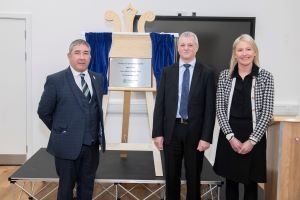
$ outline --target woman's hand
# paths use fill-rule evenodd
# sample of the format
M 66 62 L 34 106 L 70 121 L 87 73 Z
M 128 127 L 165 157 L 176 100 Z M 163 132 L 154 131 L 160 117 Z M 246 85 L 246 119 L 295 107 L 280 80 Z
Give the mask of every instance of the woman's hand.
M 237 138 L 233 137 L 229 142 L 232 148 L 235 152 L 239 153 L 242 147 L 242 144 Z
M 251 140 L 248 140 L 243 143 L 239 152 L 241 154 L 246 154 L 250 152 L 253 148 L 255 146 L 249 141 Z

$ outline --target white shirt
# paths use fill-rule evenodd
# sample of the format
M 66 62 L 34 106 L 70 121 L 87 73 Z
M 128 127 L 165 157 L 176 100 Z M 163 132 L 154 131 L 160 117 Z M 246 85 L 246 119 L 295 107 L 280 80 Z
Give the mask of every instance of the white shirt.
M 87 70 L 83 72 L 79 72 L 75 70 L 71 65 L 70 68 L 71 70 L 75 81 L 80 90 L 82 91 L 81 78 L 80 74 L 85 74 L 84 78 L 87 84 L 90 91 L 91 96 L 93 95 L 93 91 L 92 86 L 90 75 L 89 76 L 88 70 Z
M 181 118 L 180 114 L 179 113 L 180 104 L 181 98 L 181 94 L 183 75 L 186 68 L 182 65 L 186 64 L 190 64 L 191 66 L 189 67 L 190 77 L 189 88 L 191 85 L 191 83 L 194 69 L 196 61 L 196 59 L 193 59 L 191 62 L 187 63 L 185 63 L 181 60 L 179 60 L 179 73 L 178 90 L 178 101 L 177 112 L 176 116 L 177 118 Z

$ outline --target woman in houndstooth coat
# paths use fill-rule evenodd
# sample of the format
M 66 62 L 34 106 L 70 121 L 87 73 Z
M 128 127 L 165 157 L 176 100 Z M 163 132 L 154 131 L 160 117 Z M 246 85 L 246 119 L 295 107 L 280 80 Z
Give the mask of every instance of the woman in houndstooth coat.
M 273 77 L 271 73 L 259 67 L 259 54 L 257 46 L 252 37 L 244 33 L 234 41 L 233 46 L 230 68 L 221 72 L 219 77 L 216 102 L 217 108 L 217 116 L 220 127 L 220 131 L 219 136 L 214 167 L 215 172 L 226 179 L 226 200 L 239 200 L 239 183 L 244 184 L 244 200 L 257 199 L 257 182 L 266 182 L 266 131 L 273 114 L 274 98 L 274 88 Z

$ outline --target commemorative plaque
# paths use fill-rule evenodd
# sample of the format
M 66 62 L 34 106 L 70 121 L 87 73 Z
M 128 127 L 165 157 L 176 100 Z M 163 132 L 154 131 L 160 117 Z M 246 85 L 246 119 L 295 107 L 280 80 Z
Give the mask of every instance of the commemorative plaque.
M 148 88 L 152 87 L 152 80 L 151 59 L 145 58 L 110 58 L 109 79 L 109 86 L 112 87 L 116 87 L 137 88 L 139 87 L 144 88 Z

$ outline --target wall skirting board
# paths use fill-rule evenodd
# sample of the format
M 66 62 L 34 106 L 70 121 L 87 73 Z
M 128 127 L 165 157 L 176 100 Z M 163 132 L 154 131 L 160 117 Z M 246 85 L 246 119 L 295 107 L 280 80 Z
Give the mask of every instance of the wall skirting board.
M 26 160 L 26 154 L 0 154 L 0 165 L 19 165 L 23 164 Z

